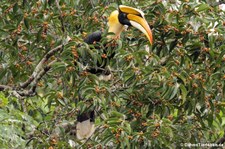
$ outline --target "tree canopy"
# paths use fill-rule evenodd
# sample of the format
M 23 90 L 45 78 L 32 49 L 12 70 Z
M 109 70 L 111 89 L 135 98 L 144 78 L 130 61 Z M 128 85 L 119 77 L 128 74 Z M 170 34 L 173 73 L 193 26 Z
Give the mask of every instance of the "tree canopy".
M 114 0 L 110 1 L 84 0 L 42 0 L 34 1 L 22 0 L 18 1 L 12 0 L 0 0 L 0 118 L 0 148 L 77 148 L 103 148 L 107 147 L 124 148 L 180 148 L 186 143 L 196 144 L 201 143 L 224 143 L 225 138 L 223 138 L 225 121 L 224 115 L 225 83 L 225 12 L 218 6 L 223 2 L 187 0 L 174 1 L 154 0 Z M 142 9 L 153 31 L 154 43 L 152 47 L 143 34 L 132 28 L 123 33 L 121 38 L 116 41 L 115 57 L 107 63 L 114 77 L 109 81 L 100 81 L 96 75 L 87 72 L 79 65 L 74 65 L 79 59 L 85 59 L 88 54 L 94 66 L 103 57 L 102 50 L 95 49 L 93 45 L 86 44 L 83 40 L 87 35 L 97 30 L 105 32 L 102 42 L 96 44 L 101 48 L 106 41 L 107 18 L 112 11 L 118 8 L 120 4 Z M 85 141 L 81 141 L 76 138 L 74 125 L 79 111 L 84 111 L 90 108 L 96 109 L 97 115 L 95 122 L 97 128 L 93 136 Z

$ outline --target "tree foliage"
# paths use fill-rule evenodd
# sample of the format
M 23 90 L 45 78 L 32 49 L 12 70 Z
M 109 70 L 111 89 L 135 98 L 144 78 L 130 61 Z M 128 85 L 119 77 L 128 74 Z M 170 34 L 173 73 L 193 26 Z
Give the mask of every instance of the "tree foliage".
M 106 1 L 70 0 L 26 1 L 28 0 L 13 1 L 1 0 L 0 5 L 0 111 L 1 126 L 0 143 L 1 148 L 22 148 L 34 146 L 38 148 L 52 147 L 57 148 L 90 147 L 145 148 L 169 148 L 180 147 L 182 143 L 214 143 L 223 136 L 224 124 L 225 75 L 225 55 L 224 36 L 225 16 L 223 11 L 217 6 L 213 6 L 205 1 L 185 0 L 181 1 L 139 0 L 126 1 L 122 0 Z M 79 64 L 79 59 L 90 59 L 90 65 L 95 66 L 101 59 L 103 51 L 95 49 L 93 45 L 84 44 L 83 40 L 88 34 L 98 30 L 107 31 L 107 17 L 120 4 L 128 5 L 143 10 L 154 34 L 154 45 L 150 46 L 148 42 L 140 32 L 132 28 L 123 33 L 122 37 L 116 42 L 115 57 L 109 61 L 109 67 L 113 75 L 113 79 L 109 81 L 101 81 L 93 74 L 86 72 Z M 90 109 L 96 109 L 97 115 L 95 123 L 97 127 L 94 135 L 88 140 L 84 142 L 76 139 L 74 126 L 78 112 Z M 95 43 L 101 47 L 107 39 L 104 35 L 101 43 Z

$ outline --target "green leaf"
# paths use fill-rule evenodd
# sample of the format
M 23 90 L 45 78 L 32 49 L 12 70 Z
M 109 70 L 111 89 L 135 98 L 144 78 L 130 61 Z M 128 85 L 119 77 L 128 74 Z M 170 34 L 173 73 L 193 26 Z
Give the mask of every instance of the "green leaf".
M 201 4 L 197 6 L 197 12 L 205 11 L 209 9 L 210 8 L 208 4 Z
M 26 29 L 30 30 L 29 29 L 30 27 L 29 23 L 29 20 L 25 18 L 24 17 L 24 22 Z
M 188 93 L 187 90 L 183 84 L 180 84 L 179 89 L 180 87 L 181 93 L 182 103 L 180 104 L 184 104 L 186 102 L 186 98 Z
M 170 96 L 169 100 L 173 99 L 177 94 L 180 84 L 176 83 L 174 87 L 173 86 L 173 91 L 171 95 Z
M 3 92 L 0 92 L 0 107 L 3 107 L 7 105 L 9 101 L 8 102 L 8 98 L 6 98 Z

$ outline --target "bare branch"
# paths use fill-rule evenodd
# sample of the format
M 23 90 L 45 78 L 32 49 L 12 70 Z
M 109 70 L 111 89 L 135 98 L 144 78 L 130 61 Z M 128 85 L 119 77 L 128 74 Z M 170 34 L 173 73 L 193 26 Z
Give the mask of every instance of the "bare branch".
M 43 68 L 36 76 L 31 83 L 31 88 L 28 90 L 19 91 L 18 93 L 22 96 L 32 96 L 36 95 L 36 92 L 35 91 L 38 83 L 45 74 L 51 69 L 51 65 L 55 63 L 57 61 L 55 60 L 53 61 Z
M 37 84 L 44 75 L 50 70 L 51 66 L 55 61 L 55 60 L 50 63 L 46 66 L 44 66 L 45 62 L 52 56 L 57 52 L 62 50 L 63 45 L 60 45 L 55 48 L 49 51 L 42 59 L 38 64 L 32 74 L 29 78 L 29 79 L 22 83 L 21 83 L 19 87 L 12 87 L 5 85 L 0 85 L 0 91 L 2 91 L 9 90 L 9 94 L 10 93 L 14 96 L 19 99 L 24 99 L 25 96 L 32 96 L 36 95 L 35 91 L 37 86 Z M 23 90 L 30 85 L 31 84 L 32 84 L 31 88 L 28 90 Z
M 47 66 L 43 68 L 43 70 L 39 72 L 39 73 L 32 83 L 32 86 L 30 90 L 29 89 L 30 94 L 32 91 L 34 93 L 37 86 L 37 84 L 46 73 L 51 69 L 51 65 L 55 63 L 57 61 L 55 60 L 53 61 L 47 65 Z
M 12 87 L 5 85 L 0 85 L 0 91 L 4 91 L 8 89 L 10 89 L 8 90 L 12 89 Z
M 21 96 L 16 90 L 12 90 L 11 93 L 12 95 L 16 97 L 16 98 L 20 100 L 24 99 L 25 98 Z
M 0 85 L 0 91 L 4 91 L 9 90 L 9 93 L 13 95 L 14 96 L 19 99 L 23 99 L 23 98 L 17 91 L 13 89 L 14 88 L 6 85 Z
M 44 63 L 52 56 L 57 52 L 63 49 L 62 48 L 63 45 L 60 45 L 55 48 L 49 51 L 42 59 L 38 64 L 32 74 L 29 78 L 29 79 L 22 83 L 20 85 L 21 88 L 25 88 L 32 83 L 32 82 L 37 76 L 41 70 L 42 68 L 43 70 Z
M 22 88 L 26 88 L 34 79 L 34 75 L 31 75 L 28 80 L 24 81 L 26 82 L 20 84 L 21 89 Z

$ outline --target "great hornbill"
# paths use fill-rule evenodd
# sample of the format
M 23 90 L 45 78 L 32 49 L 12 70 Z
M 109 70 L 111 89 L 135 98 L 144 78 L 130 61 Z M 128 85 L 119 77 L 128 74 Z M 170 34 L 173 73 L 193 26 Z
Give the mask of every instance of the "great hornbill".
M 145 34 L 149 41 L 152 46 L 153 42 L 153 39 L 151 30 L 146 20 L 145 19 L 144 14 L 141 10 L 134 8 L 128 6 L 120 5 L 117 10 L 113 11 L 110 15 L 108 19 L 108 32 L 112 32 L 113 34 L 108 35 L 107 37 L 109 40 L 119 38 L 122 31 L 126 29 L 127 27 L 132 26 L 138 29 Z M 93 110 L 91 110 L 79 114 L 77 117 L 76 134 L 77 138 L 80 139 L 88 138 L 94 133 L 95 129 L 94 125 L 95 113 Z M 83 41 L 89 44 L 93 44 L 94 42 L 98 42 L 100 41 L 102 37 L 102 33 L 100 32 L 95 32 L 91 34 Z M 100 71 L 94 68 L 92 69 L 86 69 L 91 73 L 97 74 Z M 101 67 L 105 67 L 105 65 L 100 65 Z

